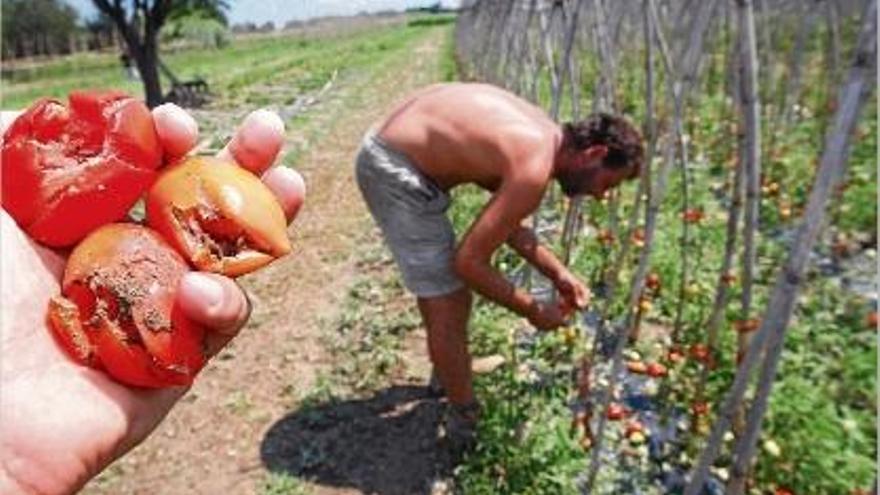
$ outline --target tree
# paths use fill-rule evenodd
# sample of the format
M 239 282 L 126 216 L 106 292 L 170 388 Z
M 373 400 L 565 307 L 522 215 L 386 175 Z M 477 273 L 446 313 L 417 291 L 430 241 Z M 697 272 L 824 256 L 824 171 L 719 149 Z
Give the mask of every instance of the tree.
M 19 56 L 53 53 L 67 53 L 69 37 L 77 31 L 77 13 L 72 7 L 57 0 L 5 0 L 0 3 L 2 7 L 2 43 L 5 48 L 4 53 Z
M 146 102 L 152 108 L 162 103 L 163 99 L 158 67 L 158 33 L 171 15 L 184 15 L 188 12 L 199 11 L 206 12 L 210 17 L 219 16 L 225 22 L 224 11 L 229 8 L 227 0 L 132 0 L 128 2 L 121 0 L 92 0 L 95 6 L 103 13 L 113 20 L 125 41 L 129 54 L 136 63 L 143 82 Z

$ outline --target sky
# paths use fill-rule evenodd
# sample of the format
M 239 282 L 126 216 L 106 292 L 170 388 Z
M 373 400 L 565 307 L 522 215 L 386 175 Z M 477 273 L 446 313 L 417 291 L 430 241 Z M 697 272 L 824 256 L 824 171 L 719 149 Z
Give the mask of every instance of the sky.
M 331 15 L 353 15 L 362 11 L 373 12 L 384 10 L 403 10 L 407 8 L 434 4 L 438 0 L 229 0 L 231 7 L 228 13 L 230 22 L 234 24 L 249 22 L 260 24 L 271 21 L 280 27 L 290 20 L 300 20 Z M 97 12 L 91 0 L 64 0 L 79 11 L 81 20 L 94 17 Z M 457 7 L 461 0 L 441 0 L 442 5 L 449 7 Z

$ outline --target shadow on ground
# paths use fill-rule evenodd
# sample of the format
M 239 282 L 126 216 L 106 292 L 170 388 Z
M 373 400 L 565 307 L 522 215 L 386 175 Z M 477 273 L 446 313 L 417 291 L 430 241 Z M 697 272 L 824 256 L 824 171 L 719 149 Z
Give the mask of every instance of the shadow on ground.
M 264 437 L 261 446 L 261 459 L 268 470 L 301 478 L 319 485 L 356 489 L 365 494 L 392 495 L 408 495 L 429 493 L 432 480 L 449 478 L 452 461 L 436 440 L 437 425 L 440 420 L 443 402 L 427 395 L 425 387 L 395 386 L 380 391 L 370 398 L 355 400 L 334 401 L 307 407 L 292 413 L 275 423 Z

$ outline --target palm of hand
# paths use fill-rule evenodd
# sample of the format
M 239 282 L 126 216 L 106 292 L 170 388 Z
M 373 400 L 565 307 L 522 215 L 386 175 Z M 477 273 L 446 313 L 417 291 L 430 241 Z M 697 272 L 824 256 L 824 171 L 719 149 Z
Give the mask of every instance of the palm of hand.
M 157 424 L 184 389 L 147 390 L 128 388 L 115 382 L 102 372 L 78 365 L 67 357 L 54 340 L 46 324 L 46 306 L 50 297 L 58 293 L 65 258 L 37 245 L 25 235 L 5 212 L 0 211 L 0 241 L 2 245 L 2 318 L 0 325 L 0 413 L 0 475 L 39 483 L 39 486 L 20 487 L 50 493 L 66 491 L 70 486 L 80 486 L 110 460 L 135 445 Z

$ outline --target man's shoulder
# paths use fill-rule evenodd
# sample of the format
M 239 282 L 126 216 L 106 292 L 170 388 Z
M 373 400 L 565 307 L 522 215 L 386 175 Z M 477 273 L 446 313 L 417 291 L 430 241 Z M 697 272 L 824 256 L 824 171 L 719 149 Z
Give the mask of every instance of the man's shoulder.
M 547 127 L 540 125 L 530 125 L 526 123 L 515 123 L 503 129 L 499 137 L 500 143 L 508 157 L 515 170 L 526 174 L 531 173 L 545 174 L 551 168 L 555 152 L 555 136 Z

